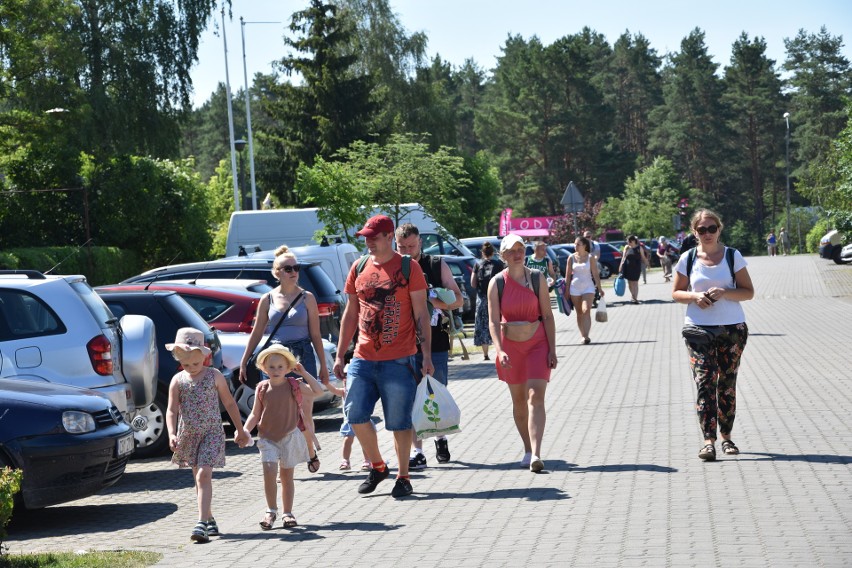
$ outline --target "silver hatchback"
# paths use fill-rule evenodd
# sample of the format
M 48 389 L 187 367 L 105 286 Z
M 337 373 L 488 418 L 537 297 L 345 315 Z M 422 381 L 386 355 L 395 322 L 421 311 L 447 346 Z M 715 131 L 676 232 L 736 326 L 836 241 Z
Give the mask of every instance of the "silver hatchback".
M 125 316 L 120 323 L 82 276 L 53 276 L 30 270 L 0 270 L 0 377 L 46 381 L 92 389 L 110 399 L 129 421 L 136 408 L 150 404 L 156 391 L 157 354 L 153 322 L 145 316 Z

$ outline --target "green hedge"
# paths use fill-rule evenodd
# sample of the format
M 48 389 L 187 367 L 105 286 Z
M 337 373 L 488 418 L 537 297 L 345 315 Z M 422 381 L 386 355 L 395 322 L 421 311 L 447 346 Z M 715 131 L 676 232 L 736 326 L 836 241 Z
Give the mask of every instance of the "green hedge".
M 142 272 L 141 263 L 136 252 L 112 247 L 101 247 L 97 246 L 78 248 L 74 246 L 57 246 L 51 247 L 16 248 L 0 251 L 0 269 L 31 269 L 45 272 L 53 268 L 52 274 L 83 274 L 92 286 L 116 283 L 128 277 Z

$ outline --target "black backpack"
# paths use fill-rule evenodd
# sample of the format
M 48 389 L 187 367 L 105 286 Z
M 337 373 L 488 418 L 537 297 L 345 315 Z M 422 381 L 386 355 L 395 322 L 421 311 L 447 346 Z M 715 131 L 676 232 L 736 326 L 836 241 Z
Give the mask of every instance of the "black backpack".
M 486 295 L 489 283 L 493 276 L 503 268 L 497 268 L 497 262 L 493 260 L 483 260 L 477 268 L 477 290 L 479 294 L 483 296 Z

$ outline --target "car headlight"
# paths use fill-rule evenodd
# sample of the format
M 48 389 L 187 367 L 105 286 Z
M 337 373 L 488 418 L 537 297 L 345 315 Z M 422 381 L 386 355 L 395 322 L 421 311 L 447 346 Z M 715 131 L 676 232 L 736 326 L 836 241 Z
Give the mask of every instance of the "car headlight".
M 63 411 L 62 421 L 63 425 L 67 432 L 74 434 L 80 434 L 95 431 L 95 422 L 93 416 L 87 413 L 78 411 Z

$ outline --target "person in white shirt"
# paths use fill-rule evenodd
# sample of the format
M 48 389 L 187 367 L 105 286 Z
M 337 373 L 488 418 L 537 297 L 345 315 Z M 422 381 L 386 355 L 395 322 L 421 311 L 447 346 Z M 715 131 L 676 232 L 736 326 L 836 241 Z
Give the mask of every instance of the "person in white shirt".
M 730 249 L 720 242 L 723 225 L 718 215 L 704 208 L 696 212 L 691 221 L 691 228 L 698 240 L 695 250 L 682 255 L 677 263 L 674 279 L 672 297 L 678 303 L 687 304 L 683 333 L 697 390 L 696 408 L 705 443 L 699 453 L 699 458 L 704 461 L 716 460 L 715 442 L 718 432 L 722 439 L 721 450 L 728 455 L 736 455 L 740 451 L 731 439 L 736 409 L 736 382 L 741 357 L 748 338 L 748 330 L 741 302 L 754 298 L 754 288 L 742 255 L 734 249 Z
M 600 244 L 593 239 L 591 231 L 586 230 L 583 235 L 584 238 L 588 239 L 591 244 L 590 254 L 598 261 L 600 260 L 601 252 Z

